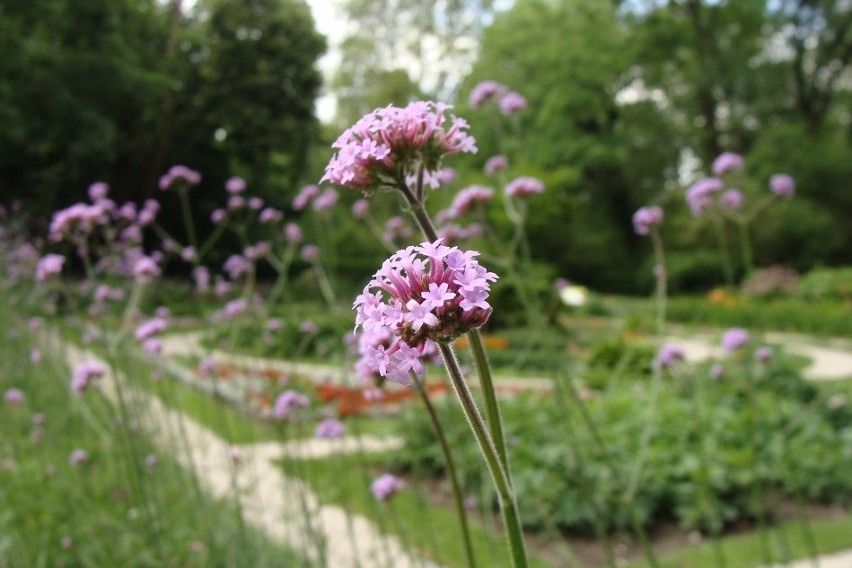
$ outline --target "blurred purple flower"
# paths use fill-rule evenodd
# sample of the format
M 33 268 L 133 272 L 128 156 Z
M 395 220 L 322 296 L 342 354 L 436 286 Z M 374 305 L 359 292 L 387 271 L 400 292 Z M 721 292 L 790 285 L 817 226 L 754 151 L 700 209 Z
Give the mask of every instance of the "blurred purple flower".
M 769 181 L 769 188 L 773 194 L 783 197 L 792 197 L 795 193 L 795 183 L 792 177 L 787 174 L 774 174 Z
M 245 190 L 247 186 L 246 181 L 242 178 L 238 176 L 232 176 L 225 181 L 225 189 L 228 193 L 232 194 L 236 194 L 241 193 Z
M 664 213 L 661 207 L 655 206 L 645 206 L 637 210 L 632 217 L 635 232 L 640 235 L 646 235 L 650 234 L 652 228 L 661 224 L 664 217 Z
M 740 169 L 743 165 L 743 158 L 741 155 L 731 152 L 722 152 L 714 161 L 711 169 L 714 176 L 721 176 L 728 172 Z
M 505 155 L 494 155 L 487 159 L 483 169 L 485 174 L 489 176 L 493 176 L 500 172 L 504 171 L 508 166 L 508 161 Z
M 744 328 L 730 328 L 723 333 L 720 344 L 725 351 L 732 352 L 742 348 L 750 339 L 749 333 Z
M 371 491 L 376 500 L 381 501 L 386 501 L 396 493 L 404 488 L 405 486 L 403 481 L 391 474 L 386 473 L 374 480 L 371 485 Z
M 283 419 L 287 417 L 294 409 L 307 407 L 309 403 L 309 399 L 304 395 L 293 390 L 286 390 L 278 395 L 273 404 L 273 413 L 275 417 Z
M 333 418 L 326 418 L 317 425 L 314 435 L 318 438 L 332 439 L 339 438 L 344 434 L 344 426 L 342 422 Z

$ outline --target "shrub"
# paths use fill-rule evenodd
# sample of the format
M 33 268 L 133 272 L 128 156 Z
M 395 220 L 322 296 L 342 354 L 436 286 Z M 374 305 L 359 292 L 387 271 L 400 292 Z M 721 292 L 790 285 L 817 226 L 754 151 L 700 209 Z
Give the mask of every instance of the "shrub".
M 819 268 L 811 270 L 798 282 L 797 293 L 800 298 L 810 301 L 820 301 L 833 300 L 845 302 L 852 302 L 852 267 L 844 267 L 840 268 Z

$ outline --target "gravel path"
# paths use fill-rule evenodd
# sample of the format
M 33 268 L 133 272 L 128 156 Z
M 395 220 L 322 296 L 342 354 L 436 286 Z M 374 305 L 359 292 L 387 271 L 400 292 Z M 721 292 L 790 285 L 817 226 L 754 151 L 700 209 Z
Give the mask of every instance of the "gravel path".
M 180 412 L 167 407 L 156 397 L 132 388 L 125 376 L 118 374 L 116 378 L 126 400 L 130 400 L 139 424 L 158 446 L 174 455 L 185 468 L 194 471 L 202 487 L 214 497 L 221 499 L 237 499 L 246 520 L 274 540 L 284 543 L 313 561 L 319 560 L 320 554 L 314 541 L 307 541 L 306 535 L 318 534 L 324 545 L 325 566 L 338 568 L 358 567 L 367 568 L 435 566 L 423 560 L 410 557 L 396 537 L 381 534 L 373 523 L 361 515 L 349 514 L 341 507 L 322 504 L 308 486 L 299 479 L 286 476 L 272 462 L 285 456 L 302 458 L 354 451 L 361 446 L 352 437 L 335 440 L 305 440 L 296 445 L 265 443 L 232 446 L 199 423 Z M 50 347 L 58 352 L 64 352 L 67 363 L 72 367 L 82 360 L 100 360 L 91 352 L 79 349 L 54 337 Z M 399 440 L 364 437 L 361 442 L 368 450 L 381 450 L 399 446 Z M 115 382 L 112 377 L 104 377 L 100 385 L 109 398 L 116 399 Z M 311 511 L 312 528 L 306 525 L 303 507 Z

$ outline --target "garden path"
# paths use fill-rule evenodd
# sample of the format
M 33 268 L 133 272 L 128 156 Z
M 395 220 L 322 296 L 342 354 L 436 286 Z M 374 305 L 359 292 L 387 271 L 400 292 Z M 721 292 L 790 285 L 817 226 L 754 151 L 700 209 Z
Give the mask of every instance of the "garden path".
M 236 498 L 247 521 L 276 541 L 284 543 L 315 561 L 320 557 L 315 541 L 309 541 L 308 535 L 316 535 L 322 540 L 325 566 L 360 568 L 435 566 L 429 562 L 412 557 L 395 537 L 381 534 L 375 525 L 363 516 L 349 513 L 343 508 L 323 504 L 304 482 L 284 474 L 273 462 L 293 452 L 301 457 L 352 450 L 357 446 L 352 439 L 313 441 L 302 444 L 297 450 L 274 443 L 263 443 L 232 446 L 203 426 L 181 412 L 168 408 L 157 397 L 133 388 L 122 374 L 113 373 L 101 380 L 101 386 L 107 396 L 117 401 L 117 386 L 136 411 L 134 423 L 145 430 L 163 451 L 172 453 L 182 466 L 194 472 L 203 488 L 215 498 L 224 499 Z M 66 362 L 72 367 L 83 360 L 100 360 L 94 353 L 76 347 L 53 336 L 45 339 L 55 352 L 64 353 Z M 399 442 L 366 438 L 362 442 L 374 449 Z M 302 507 L 307 507 L 311 511 L 312 527 L 306 525 Z
M 764 336 L 767 343 L 781 346 L 786 352 L 808 358 L 810 362 L 803 370 L 803 376 L 811 380 L 839 380 L 852 377 L 852 342 L 835 338 L 821 339 L 809 336 L 780 333 L 768 333 Z M 718 335 L 702 334 L 685 338 L 678 336 L 670 337 L 666 340 L 684 349 L 687 361 L 698 362 L 722 356 L 723 352 L 719 345 Z

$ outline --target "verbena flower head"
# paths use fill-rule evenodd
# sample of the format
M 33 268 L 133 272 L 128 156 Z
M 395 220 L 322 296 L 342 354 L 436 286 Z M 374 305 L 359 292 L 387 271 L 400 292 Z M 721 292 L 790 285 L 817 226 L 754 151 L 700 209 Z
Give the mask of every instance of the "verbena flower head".
M 372 482 L 371 487 L 371 491 L 374 497 L 379 501 L 386 501 L 396 493 L 401 490 L 406 486 L 402 480 L 391 474 L 383 474 Z
M 4 398 L 5 402 L 11 405 L 15 405 L 19 404 L 23 401 L 25 397 L 24 392 L 17 388 L 11 388 L 6 390 L 4 394 Z
M 320 438 L 331 439 L 340 438 L 344 432 L 344 426 L 342 422 L 333 418 L 326 418 L 319 423 L 316 428 L 314 433 L 315 437 Z
M 507 184 L 505 188 L 505 195 L 512 197 L 523 197 L 542 193 L 544 188 L 543 184 L 539 179 L 532 177 L 518 177 Z
M 95 202 L 100 200 L 106 198 L 109 188 L 108 184 L 104 182 L 94 182 L 89 186 L 88 190 L 88 194 L 92 202 Z
M 754 354 L 756 359 L 761 362 L 765 362 L 769 361 L 772 357 L 774 353 L 772 347 L 766 346 L 761 346 L 756 349 Z
M 507 116 L 512 114 L 527 107 L 527 101 L 522 95 L 514 91 L 511 91 L 501 96 L 498 101 L 498 105 L 502 114 Z
M 173 165 L 159 180 L 159 188 L 164 191 L 173 186 L 177 186 L 181 184 L 186 187 L 200 183 L 201 177 L 200 173 L 183 165 Z
M 632 217 L 635 232 L 640 235 L 646 235 L 650 234 L 652 228 L 661 224 L 664 217 L 662 208 L 655 206 L 645 206 L 637 210 Z
M 722 181 L 714 177 L 701 179 L 691 185 L 687 190 L 685 197 L 691 211 L 694 216 L 698 216 L 707 208 L 712 204 L 712 194 L 721 191 L 723 187 Z
M 743 165 L 744 160 L 741 155 L 731 152 L 724 152 L 717 157 L 714 161 L 711 168 L 714 176 L 721 176 L 728 172 L 740 169 Z
M 729 209 L 738 209 L 742 206 L 744 199 L 742 193 L 737 189 L 732 188 L 725 191 L 720 197 L 719 202 L 722 207 Z
M 795 193 L 795 183 L 792 177 L 787 174 L 774 174 L 769 181 L 769 187 L 773 194 L 783 197 L 792 197 Z
M 359 189 L 368 194 L 380 187 L 397 187 L 399 181 L 416 174 L 421 166 L 426 174 L 432 175 L 439 170 L 441 161 L 445 155 L 463 152 L 473 153 L 477 151 L 474 138 L 466 132 L 468 125 L 465 120 L 446 113 L 450 106 L 442 103 L 416 101 L 402 108 L 391 106 L 376 109 L 363 117 L 351 127 L 342 133 L 332 146 L 338 150 L 329 163 L 321 180 Z
M 79 448 L 72 451 L 70 455 L 68 461 L 71 466 L 76 466 L 81 464 L 88 460 L 88 452 L 83 449 Z
M 142 341 L 160 333 L 166 329 L 168 325 L 167 319 L 160 317 L 154 317 L 140 324 L 134 331 L 135 340 Z
M 304 408 L 308 406 L 309 402 L 308 398 L 304 395 L 293 390 L 287 390 L 278 395 L 273 404 L 273 413 L 275 417 L 283 419 L 290 415 L 292 411 L 298 408 Z
M 492 199 L 495 191 L 490 187 L 479 185 L 473 185 L 462 189 L 455 196 L 450 206 L 450 213 L 452 217 L 460 216 L 466 213 L 477 204 L 482 203 L 486 203 Z
M 483 170 L 486 175 L 493 176 L 500 172 L 504 171 L 508 166 L 508 161 L 505 155 L 495 155 L 486 160 Z
M 99 205 L 90 205 L 83 203 L 77 203 L 54 213 L 49 229 L 49 236 L 50 240 L 58 242 L 77 236 L 87 236 L 96 226 L 106 223 L 108 219 L 105 210 Z
M 65 259 L 64 256 L 57 254 L 47 254 L 39 260 L 36 266 L 35 275 L 37 281 L 41 282 L 53 276 L 59 275 L 61 273 Z
M 399 251 L 384 262 L 382 267 L 353 303 L 356 314 L 356 326 L 368 331 L 387 330 L 394 336 L 388 349 L 381 345 L 372 349 L 365 359 L 370 369 L 389 379 L 407 383 L 407 373 L 415 369 L 428 341 L 447 343 L 466 333 L 483 325 L 488 319 L 492 310 L 487 301 L 490 290 L 490 282 L 497 280 L 497 275 L 488 271 L 474 259 L 479 253 L 446 246 L 440 239 L 434 242 L 426 242 Z
M 654 365 L 659 368 L 664 369 L 672 367 L 676 362 L 684 360 L 685 352 L 681 347 L 668 343 L 661 346 L 654 360 Z
M 232 176 L 226 180 L 225 184 L 225 188 L 228 193 L 232 194 L 236 194 L 245 191 L 247 185 L 244 179 L 238 176 Z
M 70 384 L 71 390 L 75 392 L 81 392 L 88 387 L 92 380 L 102 377 L 107 371 L 106 367 L 102 364 L 96 361 L 85 360 L 81 362 L 75 367 Z
M 730 328 L 724 332 L 720 344 L 722 348 L 726 351 L 732 352 L 738 350 L 750 341 L 750 334 L 744 328 Z
M 487 100 L 494 98 L 499 98 L 506 94 L 508 90 L 504 85 L 492 80 L 485 80 L 476 84 L 469 95 L 469 106 L 474 109 L 478 108 L 484 104 Z

